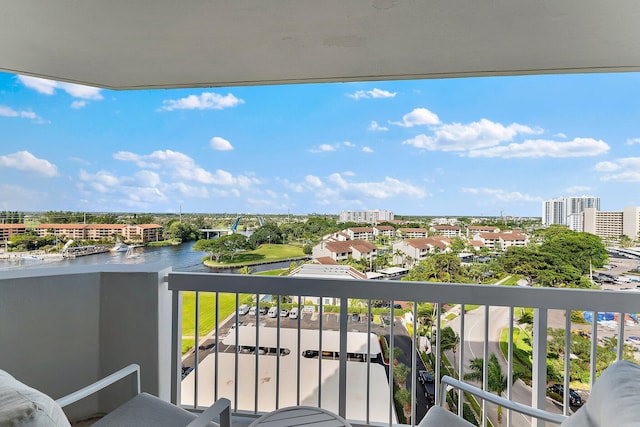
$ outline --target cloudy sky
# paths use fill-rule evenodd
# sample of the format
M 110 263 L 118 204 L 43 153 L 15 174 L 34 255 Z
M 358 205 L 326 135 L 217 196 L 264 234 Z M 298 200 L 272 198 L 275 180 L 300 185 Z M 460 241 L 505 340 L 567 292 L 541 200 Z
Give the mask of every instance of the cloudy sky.
M 342 210 L 389 209 L 399 215 L 509 215 L 540 216 L 541 200 L 558 196 L 587 194 L 602 197 L 602 210 L 620 210 L 625 206 L 640 205 L 640 74 L 538 76 L 205 89 L 116 92 L 0 72 L 0 210 L 40 210 L 166 212 L 196 212 L 263 213 L 338 213 Z

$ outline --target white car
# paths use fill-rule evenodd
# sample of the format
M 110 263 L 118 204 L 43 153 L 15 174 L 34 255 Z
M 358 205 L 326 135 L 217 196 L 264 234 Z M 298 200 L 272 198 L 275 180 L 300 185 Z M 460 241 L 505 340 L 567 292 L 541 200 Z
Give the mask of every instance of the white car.
M 273 318 L 277 317 L 278 316 L 278 312 L 277 307 L 271 307 L 267 313 L 268 317 Z

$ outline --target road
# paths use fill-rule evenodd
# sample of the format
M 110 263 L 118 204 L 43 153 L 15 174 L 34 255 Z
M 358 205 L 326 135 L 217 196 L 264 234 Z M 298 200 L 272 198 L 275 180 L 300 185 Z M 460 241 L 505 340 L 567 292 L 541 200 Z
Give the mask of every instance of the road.
M 464 367 L 468 367 L 471 360 L 475 358 L 484 358 L 484 334 L 485 312 L 484 306 L 465 313 L 464 358 Z M 509 326 L 509 307 L 489 307 L 489 321 L 488 354 L 495 353 L 503 368 L 504 373 L 507 369 L 507 364 L 499 348 L 500 331 Z M 531 406 L 532 390 L 522 380 L 517 380 L 512 387 L 512 400 Z M 512 416 L 512 427 L 527 427 L 531 425 L 530 418 L 514 412 Z M 547 410 L 556 413 L 562 413 L 562 409 L 557 406 L 551 400 L 547 399 Z M 448 323 L 459 335 L 460 329 L 460 315 Z M 489 404 L 489 418 L 496 424 L 497 417 L 495 406 Z

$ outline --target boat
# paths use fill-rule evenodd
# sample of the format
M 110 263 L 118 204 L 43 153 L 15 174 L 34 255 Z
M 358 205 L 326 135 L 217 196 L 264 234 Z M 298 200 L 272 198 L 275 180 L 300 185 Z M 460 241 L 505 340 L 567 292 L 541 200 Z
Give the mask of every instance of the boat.
M 127 252 L 129 248 L 129 246 L 119 241 L 110 249 L 110 252 Z

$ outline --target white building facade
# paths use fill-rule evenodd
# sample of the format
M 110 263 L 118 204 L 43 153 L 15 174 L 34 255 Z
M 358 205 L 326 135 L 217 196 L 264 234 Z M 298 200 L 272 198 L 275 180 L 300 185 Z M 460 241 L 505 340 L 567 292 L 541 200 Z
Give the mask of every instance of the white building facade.
M 338 222 L 349 222 L 373 224 L 379 223 L 381 222 L 394 220 L 394 213 L 390 211 L 386 210 L 353 211 L 343 210 L 340 214 Z
M 582 216 L 583 209 L 594 208 L 598 211 L 600 210 L 600 197 L 582 195 L 584 196 L 561 197 L 543 201 L 542 204 L 542 222 L 543 226 L 548 226 L 554 224 L 567 225 L 571 230 L 578 231 L 583 231 Z

